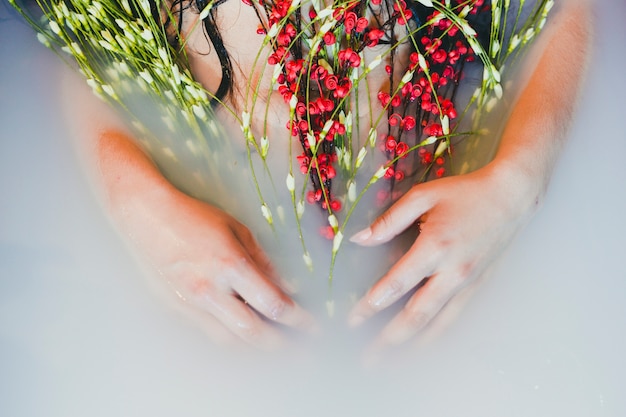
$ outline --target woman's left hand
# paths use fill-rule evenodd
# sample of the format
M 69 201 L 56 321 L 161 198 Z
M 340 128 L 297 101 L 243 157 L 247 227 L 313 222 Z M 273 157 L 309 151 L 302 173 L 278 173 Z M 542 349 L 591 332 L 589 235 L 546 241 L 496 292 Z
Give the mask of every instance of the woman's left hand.
M 454 296 L 469 283 L 475 280 L 497 256 L 537 206 L 542 187 L 512 170 L 500 169 L 493 164 L 472 173 L 433 181 L 415 186 L 369 227 L 353 236 L 351 241 L 364 246 L 374 246 L 387 242 L 410 227 L 420 227 L 421 231 L 410 249 L 367 293 L 352 310 L 349 317 L 349 324 L 355 326 L 394 303 L 425 280 L 425 284 L 414 293 L 405 306 L 383 330 L 377 344 L 385 346 L 402 343 L 423 329 Z

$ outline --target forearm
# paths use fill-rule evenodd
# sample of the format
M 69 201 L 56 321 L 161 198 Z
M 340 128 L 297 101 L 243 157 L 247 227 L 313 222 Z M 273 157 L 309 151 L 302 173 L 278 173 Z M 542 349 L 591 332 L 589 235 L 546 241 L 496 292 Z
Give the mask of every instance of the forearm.
M 500 146 L 492 164 L 498 172 L 509 175 L 514 186 L 524 187 L 524 192 L 533 194 L 532 203 L 536 205 L 544 195 L 555 161 L 565 142 L 566 133 L 573 113 L 582 81 L 584 77 L 590 42 L 590 9 L 586 1 L 576 2 L 571 1 L 562 3 L 562 8 L 552 22 L 549 21 L 541 47 L 542 51 L 536 66 L 526 85 L 514 106 L 504 131 Z
M 104 103 L 97 99 L 76 75 L 68 74 L 63 81 L 64 85 L 63 103 L 72 134 L 82 162 L 95 192 L 118 227 L 125 234 L 136 235 L 136 228 L 142 225 L 149 225 L 152 218 L 158 214 L 156 209 L 163 211 L 173 204 L 175 199 L 182 195 L 161 173 L 146 153 L 135 144 L 130 132 L 117 114 Z

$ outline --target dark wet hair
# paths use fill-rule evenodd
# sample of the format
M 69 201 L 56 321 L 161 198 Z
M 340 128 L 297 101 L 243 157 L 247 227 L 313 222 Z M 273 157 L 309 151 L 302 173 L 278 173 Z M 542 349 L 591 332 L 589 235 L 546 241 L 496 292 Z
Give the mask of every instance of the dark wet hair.
M 205 32 L 220 61 L 222 73 L 222 78 L 214 97 L 220 101 L 233 91 L 233 67 L 230 56 L 225 46 L 216 21 L 218 6 L 229 0 L 215 0 L 207 16 L 202 23 Z M 168 40 L 171 46 L 178 50 L 181 46 L 179 36 L 183 25 L 184 13 L 189 12 L 199 13 L 208 5 L 211 0 L 173 0 L 169 7 L 170 9 L 165 20 L 164 25 L 169 35 Z M 489 28 L 491 21 L 491 13 L 480 13 L 475 16 L 468 17 L 468 21 L 477 29 L 480 44 L 489 45 Z M 433 9 L 425 6 L 416 0 L 406 0 L 407 7 L 414 13 L 412 19 L 419 25 L 427 20 Z M 292 51 L 297 58 L 301 57 L 303 48 L 301 37 L 292 48 Z M 156 0 L 150 0 L 152 6 L 154 19 L 162 20 L 162 11 L 157 9 Z M 301 13 L 297 10 L 294 15 L 296 29 L 301 29 Z M 367 0 L 361 0 L 361 4 L 356 7 L 367 7 Z M 262 19 L 257 8 L 254 8 L 261 23 Z M 394 0 L 386 2 L 391 9 L 393 6 Z M 490 4 L 490 0 L 485 1 Z
M 222 79 L 214 96 L 219 100 L 221 100 L 232 91 L 233 79 L 233 66 L 216 23 L 217 7 L 228 0 L 216 0 L 210 10 L 207 16 L 202 22 L 204 31 L 207 36 L 219 59 L 222 71 Z M 170 9 L 164 24 L 170 45 L 177 50 L 181 48 L 180 35 L 183 25 L 184 13 L 188 11 L 199 13 L 208 5 L 210 0 L 175 0 L 169 5 Z M 155 4 L 154 0 L 150 0 L 154 9 L 153 13 L 157 13 L 156 17 L 161 18 Z M 176 24 L 175 28 L 171 27 Z M 171 18 L 174 17 L 175 21 Z

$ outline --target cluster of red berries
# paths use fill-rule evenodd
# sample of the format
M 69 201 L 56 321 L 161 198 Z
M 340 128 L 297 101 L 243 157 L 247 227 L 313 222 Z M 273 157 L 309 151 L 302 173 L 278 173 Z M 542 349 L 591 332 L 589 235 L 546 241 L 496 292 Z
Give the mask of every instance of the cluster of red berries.
M 393 181 L 402 181 L 406 176 L 398 161 L 406 158 L 412 150 L 417 149 L 418 161 L 437 177 L 445 175 L 445 153 L 435 153 L 442 142 L 446 142 L 446 149 L 450 150 L 448 133 L 458 115 L 452 98 L 462 76 L 464 63 L 474 60 L 474 55 L 465 36 L 454 23 L 437 10 L 420 18 L 432 23 L 414 32 L 409 22 L 413 19 L 419 20 L 417 8 L 424 6 L 412 0 L 409 7 L 404 0 L 389 0 L 392 7 L 386 7 L 381 0 L 354 0 L 335 5 L 332 12 L 333 22 L 331 28 L 324 24 L 328 19 L 317 19 L 318 15 L 312 7 L 308 14 L 311 23 L 303 24 L 301 5 L 290 0 L 261 0 L 258 4 L 265 9 L 267 22 L 259 28 L 259 33 L 269 34 L 272 51 L 267 64 L 281 66 L 276 80 L 279 92 L 293 110 L 287 127 L 302 146 L 302 154 L 298 156 L 301 172 L 310 177 L 312 189 L 307 195 L 307 201 L 319 205 L 330 214 L 340 210 L 342 204 L 332 193 L 332 180 L 337 174 L 337 146 L 351 133 L 342 121 L 348 98 L 354 87 L 351 75 L 353 70 L 362 66 L 362 52 L 383 42 L 392 45 L 397 42 L 396 25 L 406 32 L 411 32 L 413 50 L 403 72 L 393 68 L 394 60 L 386 68 L 390 81 L 387 90 L 378 92 L 378 100 L 387 113 L 387 131 L 380 136 L 380 147 L 389 160 L 383 177 Z M 489 10 L 489 5 L 482 0 L 452 0 L 451 10 L 468 15 Z M 435 137 L 429 148 L 415 146 L 427 137 Z M 410 78 L 399 81 L 393 77 L 399 73 L 410 74 Z M 334 45 L 337 52 L 335 56 L 328 56 L 328 47 Z M 304 53 L 304 38 L 312 49 Z

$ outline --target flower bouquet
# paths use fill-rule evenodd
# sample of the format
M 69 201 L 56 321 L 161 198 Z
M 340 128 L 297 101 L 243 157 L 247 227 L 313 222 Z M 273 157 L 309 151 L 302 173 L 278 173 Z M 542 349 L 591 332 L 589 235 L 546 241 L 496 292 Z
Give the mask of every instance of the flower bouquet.
M 384 183 L 374 201 L 382 206 L 394 200 L 411 185 L 444 176 L 451 170 L 452 156 L 457 142 L 479 134 L 482 118 L 503 97 L 503 73 L 543 27 L 554 0 L 539 0 L 528 6 L 524 0 L 512 5 L 509 0 L 333 0 L 239 0 L 259 17 L 255 35 L 263 39 L 254 66 L 271 75 L 270 87 L 288 108 L 290 118 L 284 129 L 296 146 L 289 146 L 288 169 L 283 186 L 262 187 L 256 178 L 259 166 L 271 176 L 273 171 L 266 162 L 274 148 L 268 127 L 270 100 L 260 100 L 261 83 L 253 76 L 247 78 L 243 108 L 227 104 L 222 82 L 217 92 L 211 93 L 195 80 L 190 70 L 184 35 L 178 25 L 183 11 L 198 14 L 198 27 L 202 23 L 221 60 L 224 80 L 231 71 L 227 52 L 221 51 L 219 33 L 214 30 L 220 1 L 104 0 L 38 0 L 42 19 L 27 17 L 39 31 L 38 38 L 45 44 L 73 57 L 95 94 L 125 110 L 148 151 L 176 155 L 164 140 L 147 139 L 166 132 L 195 152 L 203 152 L 210 170 L 228 145 L 217 115 L 218 109 L 226 110 L 241 128 L 262 215 L 271 227 L 277 210 L 268 200 L 268 193 L 288 193 L 302 249 L 303 262 L 311 269 L 312 263 L 301 224 L 307 205 L 319 208 L 310 215 L 320 219 L 321 233 L 332 241 L 329 279 L 344 238 L 345 228 L 359 203 L 375 183 Z M 481 68 L 482 77 L 462 108 L 457 97 L 469 66 Z M 158 125 L 144 123 L 141 107 L 132 103 L 138 92 L 152 100 L 158 108 Z M 252 117 L 263 106 L 261 121 Z

